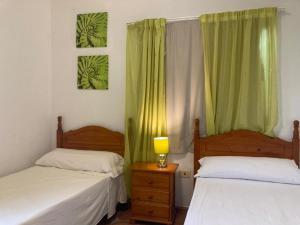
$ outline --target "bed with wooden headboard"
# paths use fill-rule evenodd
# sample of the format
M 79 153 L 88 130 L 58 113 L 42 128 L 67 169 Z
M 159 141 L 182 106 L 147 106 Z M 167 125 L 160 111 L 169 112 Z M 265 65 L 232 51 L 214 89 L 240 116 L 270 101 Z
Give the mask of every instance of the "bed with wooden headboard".
M 291 142 L 283 140 L 277 137 L 271 137 L 264 135 L 260 133 L 247 130 L 241 130 L 233 131 L 219 135 L 204 137 L 200 137 L 199 128 L 199 121 L 200 120 L 196 119 L 194 129 L 194 174 L 196 174 L 200 166 L 198 160 L 206 156 L 244 156 L 267 157 L 294 159 L 298 166 L 299 164 L 299 121 L 294 121 L 293 126 L 293 137 Z
M 124 138 L 123 134 L 111 130 L 100 126 L 86 126 L 65 132 L 63 130 L 62 117 L 59 115 L 57 130 L 57 149 L 49 152 L 36 161 L 35 165 L 31 167 L 0 179 L 0 224 L 43 224 L 54 225 L 58 224 L 63 225 L 76 224 L 80 225 L 97 224 L 106 214 L 108 219 L 115 214 L 117 203 L 126 203 L 127 199 L 126 190 L 122 169 L 123 160 L 119 155 L 107 153 L 108 151 L 124 156 Z M 86 151 L 82 152 L 77 150 L 95 150 L 94 152 Z M 96 152 L 95 151 L 107 151 L 105 152 Z
M 57 134 L 57 148 L 77 149 L 84 150 L 107 151 L 113 152 L 124 156 L 124 136 L 122 133 L 110 130 L 106 128 L 99 126 L 88 126 L 82 127 L 78 129 L 65 132 L 63 131 L 62 118 L 61 116 L 58 117 Z
M 257 132 L 246 130 L 239 130 L 217 135 L 205 137 L 200 137 L 199 132 L 199 120 L 195 120 L 194 143 L 194 171 L 196 175 L 195 183 L 193 194 L 185 221 L 185 225 L 199 225 L 218 224 L 227 225 L 280 224 L 291 225 L 300 224 L 299 210 L 300 194 L 300 171 L 292 160 L 294 160 L 299 167 L 299 121 L 294 121 L 293 126 L 293 136 L 291 141 L 286 141 L 276 137 L 270 137 Z M 210 157 L 211 156 L 246 156 L 249 158 L 237 157 Z M 198 160 L 204 157 L 209 157 L 202 160 L 202 167 L 198 173 L 200 165 Z M 289 160 L 270 159 L 272 158 L 291 159 Z

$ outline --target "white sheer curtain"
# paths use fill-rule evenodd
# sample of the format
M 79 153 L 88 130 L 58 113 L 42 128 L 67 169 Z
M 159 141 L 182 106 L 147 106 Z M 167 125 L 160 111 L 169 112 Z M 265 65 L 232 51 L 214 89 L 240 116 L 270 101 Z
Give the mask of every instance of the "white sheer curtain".
M 203 52 L 201 42 L 201 37 L 199 21 L 197 20 L 193 20 L 189 21 L 169 22 L 166 27 L 166 68 L 167 100 L 167 115 L 168 133 L 171 153 L 183 153 L 193 151 L 193 127 L 195 118 L 200 118 L 200 133 L 204 133 L 205 126 L 204 121 L 204 93 L 203 89 L 204 85 Z

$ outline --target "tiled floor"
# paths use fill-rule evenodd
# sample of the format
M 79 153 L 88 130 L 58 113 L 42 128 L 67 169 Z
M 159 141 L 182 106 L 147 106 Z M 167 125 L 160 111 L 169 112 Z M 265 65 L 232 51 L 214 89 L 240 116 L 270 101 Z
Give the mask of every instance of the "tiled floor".
M 99 225 L 127 225 L 131 223 L 129 222 L 130 216 L 130 210 L 119 210 L 117 214 L 112 218 L 106 221 L 104 221 Z M 183 209 L 178 209 L 176 215 L 174 223 L 174 225 L 183 225 L 186 215 L 187 210 Z M 137 222 L 136 221 L 135 225 L 148 225 L 153 224 L 155 223 Z

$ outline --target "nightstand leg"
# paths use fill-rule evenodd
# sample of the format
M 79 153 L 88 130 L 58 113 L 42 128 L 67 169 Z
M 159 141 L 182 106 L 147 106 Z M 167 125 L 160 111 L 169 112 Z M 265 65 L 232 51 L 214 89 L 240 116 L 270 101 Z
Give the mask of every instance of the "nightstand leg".
M 131 219 L 129 220 L 130 224 L 135 224 L 135 220 L 133 219 Z

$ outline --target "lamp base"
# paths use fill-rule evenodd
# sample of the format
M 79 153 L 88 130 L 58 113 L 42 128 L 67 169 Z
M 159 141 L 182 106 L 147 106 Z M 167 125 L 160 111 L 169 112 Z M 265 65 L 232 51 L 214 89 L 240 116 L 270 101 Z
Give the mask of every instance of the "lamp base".
M 166 168 L 167 166 L 167 154 L 159 154 L 159 158 L 157 166 L 160 168 Z

